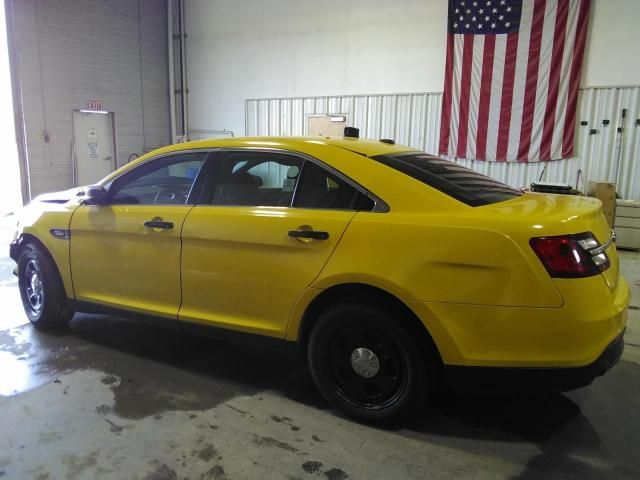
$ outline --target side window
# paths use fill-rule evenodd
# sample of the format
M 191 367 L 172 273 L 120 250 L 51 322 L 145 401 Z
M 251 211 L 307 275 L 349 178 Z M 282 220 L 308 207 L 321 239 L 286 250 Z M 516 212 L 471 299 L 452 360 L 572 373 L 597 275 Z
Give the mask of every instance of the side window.
M 249 152 L 231 152 L 223 159 L 218 164 L 215 171 L 215 182 L 210 203 L 216 205 L 247 206 L 290 206 L 302 166 L 303 160 L 293 155 L 273 153 Z
M 374 202 L 345 181 L 312 162 L 307 161 L 304 166 L 300 180 L 293 203 L 293 207 L 303 208 L 360 210 L 371 211 L 374 206 Z
M 130 205 L 134 204 L 147 205 L 182 205 L 186 204 L 191 189 L 206 157 L 207 152 L 196 152 L 173 155 L 150 161 L 141 165 L 114 181 L 109 191 L 109 203 L 113 204 Z

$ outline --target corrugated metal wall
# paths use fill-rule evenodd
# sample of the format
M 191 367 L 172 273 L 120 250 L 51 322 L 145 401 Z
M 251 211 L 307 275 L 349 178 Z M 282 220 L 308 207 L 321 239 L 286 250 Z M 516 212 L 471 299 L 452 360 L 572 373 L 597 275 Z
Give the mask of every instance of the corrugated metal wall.
M 580 92 L 576 141 L 576 158 L 549 162 L 521 164 L 458 160 L 462 164 L 516 187 L 523 187 L 538 179 L 546 166 L 543 180 L 575 184 L 578 170 L 583 169 L 579 189 L 585 189 L 587 180 L 619 181 L 618 190 L 623 198 L 640 199 L 640 124 L 640 87 L 587 88 Z M 349 125 L 360 128 L 362 138 L 391 138 L 402 144 L 421 149 L 434 155 L 437 151 L 442 94 L 438 93 L 417 93 L 411 94 L 367 95 L 298 98 L 252 99 L 245 101 L 246 135 L 306 135 L 306 116 L 310 114 L 347 114 Z M 626 109 L 626 117 L 622 119 L 622 109 Z M 610 121 L 607 126 L 602 123 L 606 120 Z
M 21 88 L 31 189 L 32 196 L 45 192 L 72 187 L 72 109 L 85 108 L 89 99 L 101 100 L 103 109 L 115 112 L 118 154 L 118 165 L 125 164 L 131 153 L 137 153 L 170 143 L 168 92 L 167 23 L 166 2 L 162 0 L 14 0 L 13 4 L 18 74 Z M 49 142 L 45 142 L 45 132 L 49 132 Z

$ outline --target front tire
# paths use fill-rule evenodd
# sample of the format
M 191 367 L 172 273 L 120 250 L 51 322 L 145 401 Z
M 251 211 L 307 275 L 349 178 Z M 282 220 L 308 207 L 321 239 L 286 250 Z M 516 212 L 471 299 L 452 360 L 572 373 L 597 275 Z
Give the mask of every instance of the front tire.
M 307 351 L 308 361 L 314 382 L 321 393 L 330 404 L 355 419 L 370 422 L 385 423 L 399 420 L 412 413 L 423 404 L 435 384 L 436 364 L 434 356 L 420 349 L 417 339 L 404 327 L 401 313 L 389 312 L 358 303 L 344 303 L 331 308 L 322 313 L 311 332 Z
M 63 327 L 71 318 L 73 313 L 69 308 L 63 285 L 56 267 L 47 252 L 41 247 L 33 243 L 28 243 L 21 248 L 18 259 L 18 278 L 19 288 L 24 309 L 29 321 L 38 329 L 57 329 Z

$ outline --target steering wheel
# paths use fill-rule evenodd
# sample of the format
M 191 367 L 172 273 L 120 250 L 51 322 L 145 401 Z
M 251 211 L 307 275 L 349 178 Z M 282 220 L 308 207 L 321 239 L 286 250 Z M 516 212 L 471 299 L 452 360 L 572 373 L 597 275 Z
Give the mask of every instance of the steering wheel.
M 183 190 L 176 188 L 166 188 L 161 190 L 155 195 L 154 202 L 156 204 L 182 204 L 186 202 L 187 193 Z

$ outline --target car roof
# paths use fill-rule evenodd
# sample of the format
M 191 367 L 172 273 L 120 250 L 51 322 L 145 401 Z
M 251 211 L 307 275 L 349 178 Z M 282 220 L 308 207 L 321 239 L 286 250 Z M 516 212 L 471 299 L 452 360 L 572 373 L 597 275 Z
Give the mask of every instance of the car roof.
M 100 184 L 106 184 L 119 175 L 156 156 L 169 154 L 187 150 L 245 147 L 254 148 L 264 148 L 288 150 L 295 152 L 306 153 L 311 145 L 324 145 L 336 147 L 368 157 L 387 154 L 394 154 L 417 150 L 410 147 L 392 144 L 377 140 L 338 137 L 314 136 L 263 136 L 259 137 L 241 137 L 219 138 L 199 140 L 169 145 L 149 152 L 117 170 L 102 180 Z
M 272 137 L 240 137 L 209 139 L 187 142 L 166 147 L 167 151 L 175 151 L 191 149 L 212 148 L 248 147 L 279 148 L 304 152 L 306 144 L 323 144 L 345 149 L 366 156 L 372 156 L 410 151 L 415 149 L 400 145 L 394 145 L 378 140 L 338 137 L 314 137 L 310 136 L 290 137 Z

